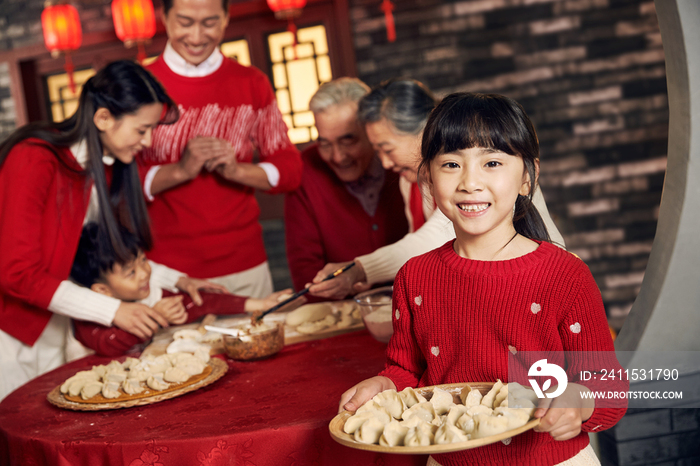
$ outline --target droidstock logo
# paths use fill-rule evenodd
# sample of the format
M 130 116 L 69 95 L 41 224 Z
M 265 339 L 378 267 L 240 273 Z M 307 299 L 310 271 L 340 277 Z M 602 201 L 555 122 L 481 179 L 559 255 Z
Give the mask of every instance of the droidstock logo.
M 541 389 L 536 379 L 528 379 L 530 384 L 533 388 L 538 398 L 554 398 L 562 394 L 566 389 L 568 382 L 566 373 L 561 367 L 556 364 L 548 363 L 546 358 L 537 361 L 529 368 L 528 375 L 531 376 L 545 376 L 554 377 L 557 381 L 557 389 L 551 393 L 542 393 L 545 391 L 551 386 L 551 379 L 547 379 Z

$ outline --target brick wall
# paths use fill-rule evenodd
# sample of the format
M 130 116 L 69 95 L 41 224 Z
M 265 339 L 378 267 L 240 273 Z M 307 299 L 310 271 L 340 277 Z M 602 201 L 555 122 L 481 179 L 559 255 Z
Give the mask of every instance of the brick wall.
M 394 1 L 397 42 L 387 43 L 383 14 L 376 0 L 351 0 L 351 13 L 359 76 L 371 86 L 397 75 L 421 80 L 440 96 L 457 91 L 495 92 L 508 95 L 521 102 L 536 125 L 541 143 L 541 184 L 548 206 L 570 249 L 587 262 L 601 290 L 611 324 L 619 329 L 639 290 L 654 237 L 666 161 L 668 116 L 664 59 L 653 0 L 483 0 L 461 1 L 411 0 Z

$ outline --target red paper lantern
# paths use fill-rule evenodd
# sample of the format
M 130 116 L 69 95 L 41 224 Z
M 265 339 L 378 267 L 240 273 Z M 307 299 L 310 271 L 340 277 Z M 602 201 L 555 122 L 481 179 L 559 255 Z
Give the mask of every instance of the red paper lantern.
M 119 39 L 124 42 L 127 47 L 137 44 L 139 49 L 138 56 L 138 61 L 143 61 L 145 57 L 144 43 L 155 35 L 156 27 L 154 8 L 151 0 L 114 0 L 112 3 L 112 13 L 115 30 Z
M 56 54 L 67 51 L 76 50 L 80 47 L 82 40 L 82 31 L 79 16 L 77 10 L 71 5 L 67 4 L 48 6 L 43 10 L 41 17 L 43 33 L 46 47 L 52 52 Z
M 70 89 L 72 93 L 75 93 L 75 87 L 73 79 L 73 71 L 74 69 L 70 55 L 70 51 L 76 50 L 80 47 L 82 40 L 82 30 L 78 13 L 76 9 L 71 5 L 67 4 L 60 4 L 58 5 L 47 5 L 41 14 L 42 28 L 46 47 L 54 57 L 64 53 L 66 61 L 65 68 L 68 75 Z
M 387 40 L 390 42 L 394 42 L 396 39 L 396 35 L 394 19 L 392 12 L 394 8 L 394 6 L 390 0 L 383 0 L 381 8 L 385 15 L 385 20 L 387 28 Z
M 301 14 L 301 11 L 306 4 L 306 0 L 267 0 L 268 5 L 273 12 L 274 12 L 277 19 L 284 20 L 297 17 Z

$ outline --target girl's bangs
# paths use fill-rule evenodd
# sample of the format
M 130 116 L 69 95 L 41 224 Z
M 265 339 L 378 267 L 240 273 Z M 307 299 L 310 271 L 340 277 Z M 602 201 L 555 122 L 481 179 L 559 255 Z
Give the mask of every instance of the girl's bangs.
M 441 153 L 448 153 L 478 147 L 493 149 L 511 155 L 517 155 L 522 154 L 523 140 L 522 128 L 511 116 L 510 109 L 501 102 L 484 96 L 454 102 L 450 109 L 446 109 L 437 123 L 436 133 Z

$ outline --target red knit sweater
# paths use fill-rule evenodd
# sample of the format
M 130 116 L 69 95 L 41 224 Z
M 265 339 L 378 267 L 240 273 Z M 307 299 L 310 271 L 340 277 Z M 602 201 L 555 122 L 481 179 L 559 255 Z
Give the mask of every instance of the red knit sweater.
M 351 194 L 319 155 L 317 145 L 313 145 L 304 151 L 302 156 L 304 165 L 302 183 L 299 189 L 285 196 L 285 224 L 287 257 L 295 289 L 302 289 L 328 262 L 342 262 L 351 260 L 358 256 L 372 252 L 380 247 L 396 242 L 407 233 L 408 227 L 404 212 L 404 203 L 398 187 L 398 175 L 387 170 L 375 215 L 369 216 L 356 197 Z
M 573 255 L 549 243 L 541 243 L 535 251 L 515 259 L 504 261 L 476 261 L 463 258 L 456 254 L 451 241 L 439 248 L 410 260 L 399 270 L 394 287 L 394 334 L 387 348 L 387 364 L 381 375 L 391 378 L 398 388 L 476 381 L 509 381 L 508 354 L 515 352 L 551 351 L 555 352 L 614 351 L 600 293 L 586 265 Z M 500 442 L 475 449 L 435 456 L 442 466 L 471 465 L 554 465 L 574 456 L 588 444 L 587 432 L 604 430 L 615 424 L 625 414 L 626 408 L 597 408 L 589 420 L 583 424 L 581 435 L 566 441 L 554 441 L 549 434 L 530 431 L 513 438 L 509 444 Z M 576 374 L 569 372 L 570 380 L 577 380 Z
M 116 327 L 106 327 L 96 323 L 73 320 L 75 338 L 87 347 L 95 350 L 98 355 L 113 357 L 121 356 L 138 344 L 143 343 L 140 338 Z M 200 306 L 193 305 L 187 310 L 188 316 L 187 323 L 193 322 L 207 314 L 224 315 L 243 313 L 245 303 L 248 298 L 229 294 L 200 292 L 203 302 Z M 183 305 L 187 306 L 192 303 L 191 296 L 184 294 Z M 175 295 L 175 294 L 163 289 L 163 298 Z
M 52 315 L 47 309 L 59 284 L 69 276 L 87 209 L 92 182 L 77 162 L 68 148 L 55 147 L 40 139 L 27 139 L 13 147 L 0 170 L 0 329 L 28 345 L 33 345 L 42 333 Z
M 240 162 L 252 162 L 254 149 L 258 151 L 260 160 L 274 164 L 280 172 L 279 184 L 270 193 L 287 192 L 298 187 L 301 176 L 301 163 L 299 153 L 287 137 L 287 128 L 277 107 L 271 87 L 265 75 L 257 69 L 242 66 L 233 60 L 225 58 L 219 70 L 205 77 L 183 77 L 170 70 L 161 57 L 148 67 L 162 83 L 179 107 L 181 116 L 175 125 L 160 126 L 155 130 L 152 147 L 143 151 L 139 160 L 144 175 L 150 166 L 179 161 L 189 139 L 200 135 L 226 139 L 231 143 Z M 195 179 L 156 195 L 149 208 L 154 234 L 154 247 L 148 255 L 150 259 L 194 276 L 208 278 L 239 272 L 257 266 L 266 260 L 261 228 L 258 222 L 259 210 L 252 188 L 226 181 L 217 174 L 203 170 Z

